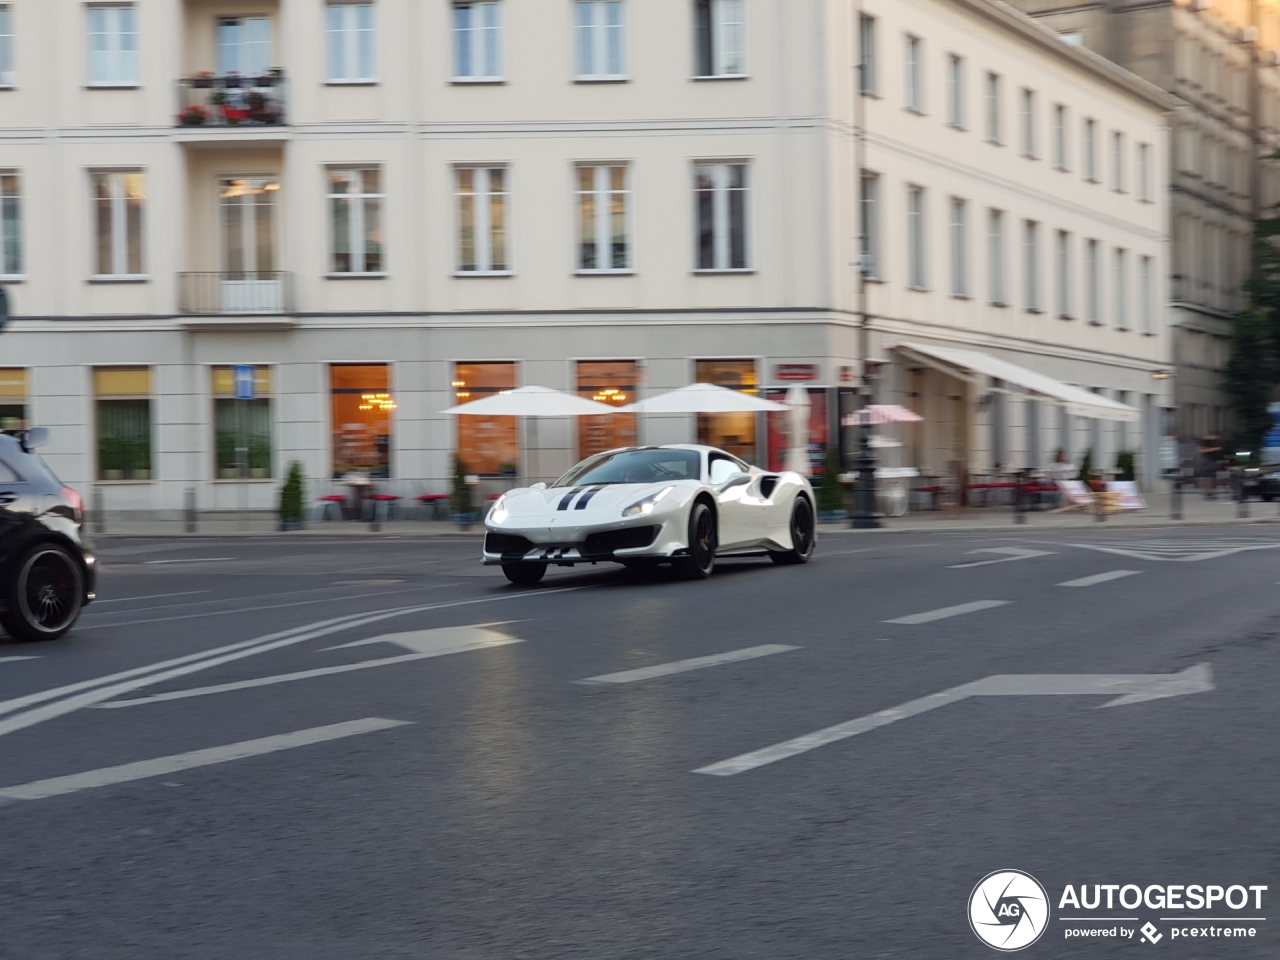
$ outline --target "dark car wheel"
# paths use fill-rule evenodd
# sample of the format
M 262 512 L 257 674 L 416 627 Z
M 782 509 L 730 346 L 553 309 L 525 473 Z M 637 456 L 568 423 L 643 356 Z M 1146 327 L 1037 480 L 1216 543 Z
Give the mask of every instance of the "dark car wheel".
M 775 564 L 805 564 L 814 554 L 816 543 L 815 525 L 813 509 L 806 497 L 797 497 L 793 507 L 790 528 L 793 549 L 786 551 L 770 552 L 770 558 Z
M 84 602 L 84 577 L 79 564 L 69 552 L 57 544 L 40 544 L 28 551 L 19 561 L 16 576 L 10 584 L 4 586 L 5 613 L 0 614 L 0 622 L 13 637 L 22 640 L 50 640 L 63 636 L 78 619 Z
M 718 540 L 715 518 L 711 510 L 705 503 L 697 502 L 692 507 L 689 519 L 689 535 L 688 556 L 679 557 L 674 564 L 678 573 L 685 579 L 703 579 L 711 575 L 715 565 L 715 556 Z
M 531 585 L 536 584 L 542 580 L 546 572 L 546 565 L 535 563 L 522 563 L 506 563 L 502 564 L 503 573 L 511 583 L 519 585 Z

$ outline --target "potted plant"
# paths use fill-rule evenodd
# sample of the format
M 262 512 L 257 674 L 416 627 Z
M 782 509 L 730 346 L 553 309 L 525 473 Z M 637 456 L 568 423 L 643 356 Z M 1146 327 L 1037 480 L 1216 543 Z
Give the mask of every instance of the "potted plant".
M 845 515 L 845 498 L 844 489 L 839 480 L 840 466 L 839 453 L 836 444 L 828 444 L 822 470 L 822 474 L 816 491 L 818 516 L 820 522 L 828 523 L 839 522 Z
M 1122 450 L 1116 454 L 1116 466 L 1117 480 L 1122 481 L 1136 481 L 1136 465 L 1134 451 Z
M 262 87 L 271 87 L 278 84 L 283 74 L 282 68 L 277 67 L 273 67 L 266 73 L 256 78 L 254 82 L 255 86 Z
M 459 457 L 455 456 L 454 472 L 450 502 L 452 518 L 463 530 L 468 530 L 476 521 L 478 517 L 475 507 L 473 490 L 469 484 L 465 466 Z
M 214 74 L 209 71 L 200 71 L 190 78 L 190 85 L 195 88 L 211 88 L 214 84 Z
M 280 531 L 301 530 L 303 523 L 304 483 L 301 463 L 295 460 L 291 462 L 286 480 L 281 490 L 280 503 Z
M 236 71 L 229 71 L 223 79 L 223 85 L 227 88 L 240 88 L 242 83 L 241 79 Z
M 176 118 L 182 126 L 195 126 L 204 125 L 208 119 L 208 113 L 202 106 L 196 105 L 192 105 L 183 110 Z
M 1105 490 L 1105 483 L 1096 474 L 1093 466 L 1092 455 L 1092 448 L 1085 452 L 1082 459 L 1078 478 L 1085 483 L 1092 492 L 1101 492 Z

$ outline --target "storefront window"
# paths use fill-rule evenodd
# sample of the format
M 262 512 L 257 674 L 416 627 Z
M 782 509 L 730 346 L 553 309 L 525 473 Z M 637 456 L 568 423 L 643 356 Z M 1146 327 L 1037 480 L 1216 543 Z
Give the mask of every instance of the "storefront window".
M 827 391 L 822 388 L 810 389 L 808 391 L 810 406 L 808 428 L 808 458 L 812 474 L 815 478 L 822 475 L 828 440 Z M 791 444 L 790 429 L 790 412 L 772 411 L 767 414 L 768 438 L 767 469 L 774 471 L 786 469 L 787 454 Z M 787 389 L 772 388 L 763 392 L 766 399 L 786 404 Z
M 94 370 L 94 383 L 98 464 L 98 479 L 102 481 L 147 481 L 152 479 L 151 410 L 151 389 L 150 368 L 102 368 Z
M 26 426 L 27 372 L 24 368 L 0 368 L 0 429 L 21 429 Z
M 518 473 L 519 447 L 516 416 L 456 416 L 457 442 L 456 449 L 466 474 L 514 476 Z M 461 404 L 514 389 L 516 385 L 516 364 L 512 362 L 456 363 L 452 385 L 456 403 Z
M 637 366 L 636 361 L 579 361 L 577 365 L 577 391 L 580 396 L 613 406 L 621 406 L 634 402 L 636 398 Z M 578 455 L 580 459 L 608 450 L 636 445 L 636 414 L 627 413 L 610 415 L 578 417 Z
M 750 463 L 756 463 L 756 413 L 727 413 L 723 414 L 698 414 L 698 443 L 720 448 Z M 755 395 L 758 391 L 755 360 L 697 360 L 696 365 L 696 382 L 709 383 Z
M 396 407 L 391 389 L 389 365 L 384 364 L 362 365 L 335 364 L 330 367 L 331 378 L 333 446 L 333 477 L 338 478 L 350 473 L 362 473 L 374 478 L 389 478 L 392 429 L 392 414 Z
M 241 374 L 237 383 L 237 367 L 225 366 L 212 368 L 212 390 L 214 401 L 215 476 L 220 480 L 241 479 L 264 479 L 272 476 L 272 448 L 271 403 L 272 383 L 271 368 L 263 366 L 240 368 Z

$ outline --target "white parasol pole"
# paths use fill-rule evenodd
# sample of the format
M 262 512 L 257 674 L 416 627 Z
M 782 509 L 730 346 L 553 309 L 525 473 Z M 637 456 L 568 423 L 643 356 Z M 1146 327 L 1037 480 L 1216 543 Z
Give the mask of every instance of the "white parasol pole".
M 790 424 L 790 441 L 784 469 L 806 476 L 811 476 L 811 466 L 808 454 L 810 412 L 812 402 L 807 390 L 798 384 L 792 384 L 787 392 L 786 399 Z

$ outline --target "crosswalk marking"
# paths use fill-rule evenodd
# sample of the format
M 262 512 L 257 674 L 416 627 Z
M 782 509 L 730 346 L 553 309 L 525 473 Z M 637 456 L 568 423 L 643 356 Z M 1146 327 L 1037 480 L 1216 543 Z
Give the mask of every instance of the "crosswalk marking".
M 1056 584 L 1065 587 L 1085 587 L 1135 575 L 1141 572 L 1133 570 L 1114 570 Z
M 1218 558 L 1245 551 L 1280 549 L 1280 540 L 1255 538 L 1178 538 L 1154 539 L 1115 541 L 1104 543 L 1075 543 L 1070 545 L 1082 548 L 1150 561 L 1193 562 Z
M 364 719 L 318 727 L 200 750 L 32 782 L 0 789 L 0 801 L 33 800 L 68 794 L 99 787 L 129 782 L 211 765 L 402 726 L 410 722 L 377 718 Z
M 889 620 L 883 622 L 897 624 L 920 624 L 948 618 L 969 613 L 1001 606 L 1011 603 L 1011 601 L 997 600 L 980 600 Z
M 777 644 L 766 644 L 713 655 L 671 662 L 654 666 L 598 676 L 575 681 L 581 684 L 623 684 L 751 659 L 794 650 L 800 647 Z

